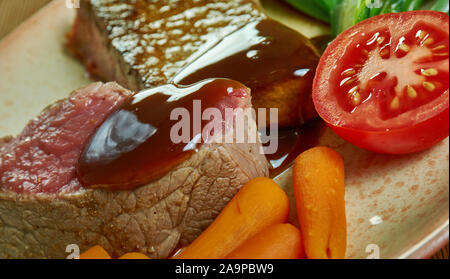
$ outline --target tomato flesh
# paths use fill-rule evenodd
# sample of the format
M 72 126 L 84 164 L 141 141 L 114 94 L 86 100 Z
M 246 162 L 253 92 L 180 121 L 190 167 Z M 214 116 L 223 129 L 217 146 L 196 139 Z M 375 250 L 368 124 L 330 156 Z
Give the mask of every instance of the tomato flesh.
M 380 153 L 399 154 L 415 152 L 426 149 L 448 137 L 449 79 L 449 16 L 440 12 L 424 11 L 416 11 L 378 16 L 362 22 L 343 33 L 327 48 L 319 64 L 313 87 L 313 98 L 318 113 L 329 125 L 334 130 L 345 139 L 358 146 Z

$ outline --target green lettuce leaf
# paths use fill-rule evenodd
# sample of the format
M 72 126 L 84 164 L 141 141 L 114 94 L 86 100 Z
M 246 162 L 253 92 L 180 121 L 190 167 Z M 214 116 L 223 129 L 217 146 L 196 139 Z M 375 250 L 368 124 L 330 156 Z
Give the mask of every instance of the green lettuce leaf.
M 343 31 L 361 21 L 377 15 L 389 13 L 394 13 L 417 10 L 434 10 L 449 13 L 449 0 L 284 0 L 299 10 L 317 19 L 330 23 L 333 37 L 338 35 Z

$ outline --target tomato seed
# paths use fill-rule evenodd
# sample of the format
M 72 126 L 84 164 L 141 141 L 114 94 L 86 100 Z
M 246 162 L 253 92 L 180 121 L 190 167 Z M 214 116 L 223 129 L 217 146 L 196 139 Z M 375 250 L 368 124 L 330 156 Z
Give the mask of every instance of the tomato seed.
M 352 76 L 357 73 L 356 72 L 354 69 L 350 68 L 351 69 L 348 69 L 342 72 L 342 75 L 345 76 Z
M 388 58 L 390 53 L 389 49 L 386 48 L 384 49 L 380 52 L 380 56 L 383 58 Z
M 428 68 L 430 69 L 424 70 L 421 71 L 422 75 L 429 77 L 433 76 L 437 76 L 438 75 L 438 71 L 437 70 L 433 68 Z
M 398 48 L 399 49 L 403 51 L 404 52 L 408 52 L 410 51 L 410 47 L 407 45 L 402 43 L 402 44 L 399 45 Z
M 347 78 L 343 80 L 342 79 L 341 86 L 348 85 L 356 81 L 357 79 L 358 78 L 354 78 L 348 77 L 350 78 Z
M 392 101 L 390 107 L 392 110 L 396 110 L 399 109 L 400 105 L 400 99 L 396 96 Z
M 428 46 L 429 45 L 433 44 L 435 42 L 433 38 L 427 38 L 423 43 L 422 45 Z
M 353 87 L 353 88 L 349 90 L 349 94 L 353 94 L 358 91 L 359 87 L 357 86 Z
M 352 95 L 352 102 L 354 106 L 356 106 L 360 104 L 361 102 L 361 95 L 357 92 L 353 94 Z
M 443 49 L 447 48 L 446 47 L 445 45 L 441 45 L 439 46 L 438 46 L 432 49 L 433 51 L 437 51 Z
M 436 87 L 433 83 L 429 82 L 423 82 L 423 86 L 427 91 L 431 92 L 435 90 L 436 88 Z
M 449 53 L 436 53 L 432 55 L 436 56 L 441 57 L 449 56 Z
M 421 40 L 423 40 L 427 34 L 427 33 L 422 30 L 420 30 L 418 31 L 416 36 Z
M 413 99 L 417 97 L 418 95 L 417 91 L 411 86 L 408 86 L 407 89 L 408 96 Z

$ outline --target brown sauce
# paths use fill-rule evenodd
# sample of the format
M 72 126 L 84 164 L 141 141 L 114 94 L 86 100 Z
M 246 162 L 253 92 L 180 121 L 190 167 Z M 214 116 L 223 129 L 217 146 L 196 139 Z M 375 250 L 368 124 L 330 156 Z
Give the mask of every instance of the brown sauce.
M 101 125 L 86 147 L 80 159 L 78 167 L 78 178 L 85 187 L 106 187 L 110 189 L 133 189 L 159 178 L 191 156 L 203 142 L 189 145 L 181 143 L 174 144 L 170 137 L 170 130 L 177 121 L 170 120 L 171 111 L 175 108 L 186 108 L 192 116 L 192 105 L 194 100 L 201 100 L 203 109 L 210 107 L 229 107 L 236 108 L 236 98 L 230 98 L 226 90 L 231 87 L 233 92 L 249 93 L 242 83 L 251 88 L 254 95 L 260 89 L 286 79 L 301 78 L 316 67 L 317 55 L 310 55 L 315 51 L 304 37 L 293 30 L 273 20 L 265 19 L 250 23 L 241 29 L 229 35 L 182 70 L 171 80 L 171 84 L 144 91 L 135 95 Z M 267 156 L 272 165 L 272 175 L 279 173 L 289 165 L 301 151 L 315 145 L 317 136 L 314 128 L 310 133 L 309 128 L 298 128 L 280 132 L 280 149 L 276 154 Z M 226 78 L 206 81 L 210 78 Z M 191 134 L 191 139 L 195 138 L 196 134 Z
M 207 51 L 175 76 L 172 81 L 179 84 L 191 84 L 211 77 L 226 78 L 239 81 L 251 88 L 253 97 L 258 94 L 258 90 L 283 80 L 294 78 L 311 78 L 306 74 L 314 71 L 317 64 L 317 57 L 314 53 L 314 49 L 301 34 L 271 19 L 265 19 L 250 23 L 226 37 L 216 45 Z M 279 150 L 274 154 L 266 156 L 271 166 L 271 177 L 275 176 L 287 168 L 300 153 L 316 145 L 319 137 L 319 124 L 314 122 L 314 125 L 308 124 L 302 127 L 279 130 Z
M 317 57 L 314 53 L 314 47 L 299 33 L 271 19 L 266 19 L 253 22 L 229 35 L 182 70 L 172 79 L 173 83 L 188 85 L 209 78 L 227 78 L 241 82 L 252 89 L 252 94 L 257 94 L 257 90 L 290 78 L 302 78 L 309 72 L 313 72 L 317 64 Z
M 85 186 L 106 187 L 110 189 L 132 189 L 161 177 L 194 153 L 202 143 L 201 138 L 201 130 L 196 131 L 192 123 L 192 118 L 196 115 L 193 104 L 194 100 L 201 100 L 202 109 L 213 107 L 222 109 L 231 108 L 241 107 L 242 103 L 249 102 L 250 90 L 239 82 L 223 79 L 210 79 L 191 86 L 184 87 L 175 85 L 167 85 L 143 91 L 133 96 L 124 103 L 120 109 L 107 118 L 92 137 L 81 155 L 78 166 L 78 176 L 81 183 Z M 170 120 L 171 112 L 177 108 L 184 108 L 189 112 L 190 121 L 189 142 L 173 143 L 171 136 L 171 128 L 182 119 Z M 202 127 L 208 122 L 202 120 Z
M 316 48 L 321 53 L 323 53 L 332 39 L 330 35 L 322 35 L 310 39 L 311 42 Z
M 318 119 L 309 122 L 300 127 L 289 128 L 280 130 L 278 139 L 279 147 L 275 154 L 265 155 L 270 165 L 270 177 L 274 178 L 292 165 L 297 156 L 305 151 L 318 145 L 320 137 L 325 129 L 325 123 Z

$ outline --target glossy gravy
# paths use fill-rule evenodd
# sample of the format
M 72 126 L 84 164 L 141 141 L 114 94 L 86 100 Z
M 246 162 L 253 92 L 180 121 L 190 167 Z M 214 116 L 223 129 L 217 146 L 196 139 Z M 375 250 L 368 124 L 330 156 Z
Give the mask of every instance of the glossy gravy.
M 295 31 L 271 19 L 265 19 L 251 23 L 229 35 L 182 70 L 173 78 L 172 82 L 184 85 L 192 84 L 208 78 L 227 78 L 241 82 L 252 89 L 252 94 L 257 94 L 258 89 L 264 88 L 277 82 L 292 78 L 301 78 L 316 68 L 317 58 L 311 55 L 298 55 L 312 53 L 312 47 L 304 37 Z
M 193 101 L 202 99 L 202 108 L 213 107 L 222 109 L 240 107 L 242 102 L 249 100 L 250 90 L 239 82 L 223 79 L 210 79 L 191 86 L 184 87 L 171 84 L 143 91 L 134 95 L 129 99 L 100 126 L 87 145 L 81 156 L 78 166 L 78 177 L 83 186 L 106 187 L 112 189 L 132 189 L 161 177 L 173 168 L 191 156 L 199 147 L 202 143 L 202 129 L 196 129 L 191 124 L 189 142 L 174 143 L 171 137 L 171 129 L 179 120 L 171 120 L 171 112 L 177 108 L 185 109 L 190 117 L 195 115 Z M 202 121 L 202 126 L 206 125 L 207 121 Z
M 249 94 L 248 90 L 243 84 L 251 88 L 253 92 L 279 81 L 294 78 L 301 78 L 314 69 L 316 64 L 316 57 L 299 56 L 298 53 L 311 53 L 311 47 L 303 36 L 279 23 L 268 18 L 250 23 L 226 37 L 216 45 L 204 53 L 182 70 L 171 80 L 171 84 L 140 92 L 133 96 L 117 111 L 110 116 L 98 129 L 86 147 L 80 159 L 78 167 L 78 178 L 85 187 L 106 187 L 112 189 L 132 189 L 150 182 L 163 176 L 177 165 L 189 158 L 203 142 L 191 142 L 187 144 L 173 143 L 170 137 L 171 127 L 177 122 L 170 120 L 171 111 L 175 108 L 185 108 L 192 114 L 193 110 L 192 105 L 194 100 L 202 100 L 202 108 L 213 107 L 236 107 L 236 96 Z M 314 146 L 319 133 L 314 129 L 306 127 L 280 132 L 280 147 L 277 153 L 267 157 L 272 167 L 272 175 L 278 174 L 288 166 L 302 150 Z M 193 140 L 199 135 L 191 134 Z

